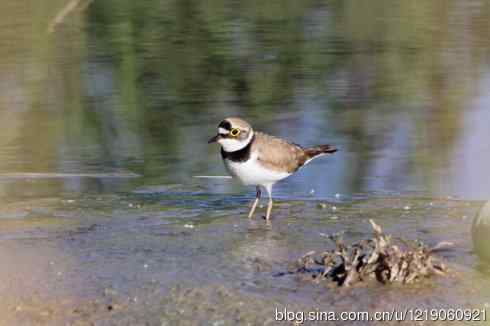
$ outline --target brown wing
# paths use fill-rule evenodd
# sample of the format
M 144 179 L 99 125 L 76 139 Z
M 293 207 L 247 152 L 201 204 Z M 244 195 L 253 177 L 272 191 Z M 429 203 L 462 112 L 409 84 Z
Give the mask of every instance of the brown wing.
M 252 151 L 258 151 L 258 161 L 269 169 L 280 171 L 286 171 L 290 173 L 295 172 L 298 168 L 302 166 L 307 159 L 307 157 L 303 149 L 298 145 L 290 143 L 282 139 L 258 132 L 255 132 L 255 139 L 252 145 Z

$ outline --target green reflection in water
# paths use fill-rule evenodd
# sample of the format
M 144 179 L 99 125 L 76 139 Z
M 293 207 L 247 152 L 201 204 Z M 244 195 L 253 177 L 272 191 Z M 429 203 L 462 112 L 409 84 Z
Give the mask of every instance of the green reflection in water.
M 335 184 L 321 193 L 412 189 L 440 193 L 437 186 L 441 179 L 453 180 L 455 167 L 452 161 L 474 99 L 483 96 L 481 84 L 488 65 L 490 5 L 483 1 L 466 4 L 455 1 L 415 1 L 395 3 L 383 1 L 361 4 L 354 1 L 283 1 L 253 2 L 145 1 L 96 1 L 72 11 L 50 34 L 46 28 L 67 2 L 54 0 L 45 5 L 30 1 L 3 1 L 1 7 L 6 27 L 1 32 L 0 89 L 2 109 L 0 167 L 3 172 L 95 172 L 130 171 L 144 175 L 144 182 L 181 182 L 194 173 L 224 173 L 215 150 L 204 143 L 219 120 L 228 115 L 239 114 L 254 122 L 257 127 L 301 143 L 310 144 L 326 139 L 340 145 L 345 156 L 330 162 L 337 175 L 327 175 Z M 387 157 L 387 162 L 379 162 L 379 156 Z

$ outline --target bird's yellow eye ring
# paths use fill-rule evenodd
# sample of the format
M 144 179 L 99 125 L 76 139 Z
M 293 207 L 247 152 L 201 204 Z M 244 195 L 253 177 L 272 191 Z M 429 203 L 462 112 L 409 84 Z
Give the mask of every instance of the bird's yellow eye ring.
M 230 135 L 234 137 L 236 137 L 240 134 L 240 130 L 238 128 L 234 128 L 230 131 Z

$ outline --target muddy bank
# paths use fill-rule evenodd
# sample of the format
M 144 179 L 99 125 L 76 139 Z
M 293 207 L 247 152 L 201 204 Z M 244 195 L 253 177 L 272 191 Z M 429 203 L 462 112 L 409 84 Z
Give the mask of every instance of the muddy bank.
M 395 307 L 434 308 L 482 307 L 490 302 L 490 275 L 472 252 L 470 230 L 472 217 L 477 213 L 481 203 L 441 199 L 368 197 L 361 199 L 322 201 L 312 199 L 303 201 L 278 201 L 272 226 L 267 226 L 262 219 L 247 220 L 245 204 L 250 197 L 210 195 L 206 189 L 186 189 L 182 187 L 139 189 L 133 193 L 48 199 L 30 203 L 28 214 L 13 214 L 23 203 L 11 203 L 0 214 L 0 276 L 3 281 L 0 287 L 0 324 L 33 325 L 43 324 L 108 325 L 195 325 L 274 324 L 275 308 L 301 311 L 387 311 Z M 406 286 L 373 284 L 345 289 L 313 285 L 292 275 L 276 277 L 288 268 L 289 264 L 307 251 L 315 250 L 319 252 L 333 245 L 327 235 L 342 231 L 346 242 L 358 241 L 373 235 L 367 219 L 373 219 L 388 233 L 413 240 L 419 239 L 431 246 L 443 241 L 453 241 L 454 247 L 438 253 L 457 276 L 437 277 Z

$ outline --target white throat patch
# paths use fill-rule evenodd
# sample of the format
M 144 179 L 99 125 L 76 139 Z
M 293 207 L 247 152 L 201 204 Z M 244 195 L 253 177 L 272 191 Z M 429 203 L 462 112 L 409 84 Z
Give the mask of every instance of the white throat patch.
M 218 140 L 218 142 L 223 148 L 226 152 L 234 152 L 242 149 L 248 145 L 252 139 L 254 132 L 251 130 L 248 136 L 245 140 L 232 139 L 228 138 L 222 138 Z

